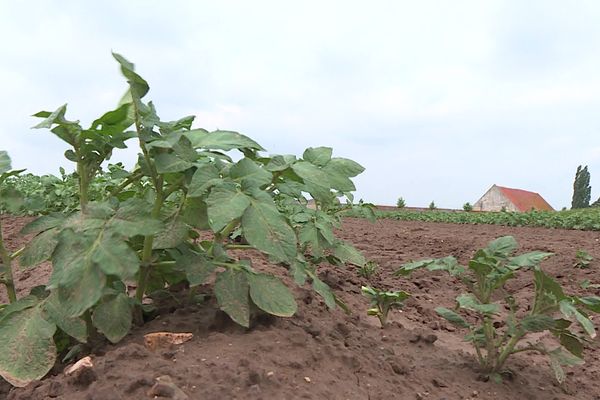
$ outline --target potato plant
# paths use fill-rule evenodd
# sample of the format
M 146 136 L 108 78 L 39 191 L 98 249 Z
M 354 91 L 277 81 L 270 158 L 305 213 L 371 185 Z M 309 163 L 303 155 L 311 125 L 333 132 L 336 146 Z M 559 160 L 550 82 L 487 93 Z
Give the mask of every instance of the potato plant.
M 174 121 L 161 121 L 153 103 L 144 100 L 150 86 L 124 57 L 113 53 L 128 84 L 128 90 L 116 108 L 103 114 L 85 129 L 78 121 L 66 119 L 66 104 L 52 112 L 42 111 L 34 115 L 43 119 L 35 128 L 48 129 L 70 146 L 64 155 L 76 168 L 78 208 L 75 212 L 51 212 L 24 226 L 23 233 L 35 235 L 20 256 L 21 267 L 32 267 L 49 260 L 53 268 L 47 287 L 33 289 L 32 294 L 9 305 L 0 312 L 0 334 L 6 346 L 0 356 L 0 375 L 15 386 L 23 386 L 44 376 L 55 363 L 57 350 L 55 335 L 64 334 L 81 343 L 94 342 L 102 335 L 115 344 L 129 332 L 134 322 L 144 323 L 143 301 L 146 296 L 182 282 L 193 288 L 206 282 L 211 275 L 216 275 L 214 291 L 219 307 L 241 326 L 250 327 L 251 309 L 287 318 L 295 313 L 297 306 L 291 291 L 278 277 L 254 269 L 249 261 L 234 256 L 230 250 L 244 248 L 257 250 L 288 270 L 299 285 L 309 283 L 331 309 L 342 302 L 318 276 L 317 265 L 324 261 L 336 264 L 351 263 L 361 267 L 366 261 L 355 248 L 335 237 L 332 230 L 340 224 L 340 215 L 352 207 L 354 185 L 351 178 L 363 172 L 363 167 L 351 160 L 332 156 L 332 149 L 327 147 L 308 148 L 301 157 L 290 155 L 263 155 L 264 149 L 252 139 L 237 132 L 220 130 L 212 132 L 191 126 L 195 118 L 189 115 Z M 101 168 L 116 149 L 125 149 L 130 139 L 139 148 L 138 163 L 132 172 L 122 174 L 107 196 L 95 198 L 90 195 Z M 231 243 L 228 239 L 234 231 L 243 236 L 246 244 Z M 200 230 L 212 231 L 212 240 L 198 240 Z M 306 193 L 314 199 L 316 208 L 307 208 Z M 127 285 L 135 282 L 136 292 L 129 295 Z M 235 162 L 230 151 L 239 151 Z M 340 198 L 348 199 L 346 205 L 341 205 Z
M 583 250 L 578 250 L 577 249 L 575 258 L 576 260 L 574 267 L 579 268 L 588 268 L 590 264 L 593 260 L 593 256 L 590 255 L 587 251 Z
M 396 272 L 401 275 L 407 275 L 415 270 L 424 268 L 430 271 L 445 271 L 462 282 L 468 291 L 456 297 L 456 306 L 454 310 L 439 306 L 435 311 L 452 324 L 469 331 L 465 339 L 474 346 L 482 372 L 497 381 L 505 371 L 506 360 L 512 355 L 521 352 L 535 352 L 548 356 L 552 368 L 558 381 L 563 382 L 566 376 L 562 367 L 583 363 L 583 353 L 585 341 L 596 336 L 595 328 L 586 310 L 600 313 L 600 298 L 570 296 L 564 293 L 560 285 L 540 268 L 540 262 L 553 254 L 537 251 L 514 256 L 518 244 L 512 236 L 505 236 L 492 241 L 485 248 L 478 250 L 466 266 L 460 265 L 454 257 L 416 261 L 404 265 Z M 518 304 L 515 298 L 505 287 L 507 281 L 516 277 L 518 272 L 530 274 L 536 290 L 531 303 L 525 306 Z M 531 339 L 532 333 L 551 332 L 557 342 L 555 348 Z
M 386 326 L 389 313 L 393 308 L 400 308 L 403 306 L 403 302 L 410 296 L 407 292 L 401 291 L 387 291 L 369 287 L 364 285 L 361 289 L 364 296 L 370 300 L 370 307 L 367 312 L 368 315 L 378 317 L 382 328 Z

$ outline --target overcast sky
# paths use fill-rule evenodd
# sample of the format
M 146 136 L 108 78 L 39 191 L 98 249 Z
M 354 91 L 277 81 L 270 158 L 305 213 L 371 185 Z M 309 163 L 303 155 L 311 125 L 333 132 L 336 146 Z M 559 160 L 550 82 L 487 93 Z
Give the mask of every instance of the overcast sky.
M 394 204 L 400 195 L 412 206 L 427 206 L 433 199 L 439 207 L 460 208 L 464 202 L 474 202 L 493 184 L 540 192 L 556 209 L 570 205 L 575 168 L 582 163 L 590 166 L 593 201 L 600 193 L 600 1 L 297 1 L 0 1 L 0 150 L 8 150 L 15 168 L 26 168 L 33 173 L 57 173 L 59 166 L 73 167 L 62 155 L 66 147 L 49 132 L 28 129 L 38 121 L 29 115 L 69 103 L 67 116 L 87 124 L 115 105 L 127 87 L 110 52 L 117 51 L 135 63 L 138 71 L 150 83 L 150 95 L 162 119 L 174 119 L 191 114 L 197 115 L 195 127 L 235 130 L 252 137 L 272 154 L 301 154 L 306 146 L 333 146 L 335 155 L 354 159 L 367 169 L 356 181 L 358 197 L 379 204 Z M 116 153 L 113 159 L 133 166 L 137 148 Z

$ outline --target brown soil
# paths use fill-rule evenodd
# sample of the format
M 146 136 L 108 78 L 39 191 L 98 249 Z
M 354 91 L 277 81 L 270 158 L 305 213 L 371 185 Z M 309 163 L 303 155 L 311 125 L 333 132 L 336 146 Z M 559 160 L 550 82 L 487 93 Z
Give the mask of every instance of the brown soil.
M 421 258 L 454 255 L 464 264 L 477 248 L 497 237 L 509 234 L 517 237 L 522 251 L 541 250 L 557 253 L 542 266 L 571 292 L 581 292 L 578 283 L 584 279 L 599 281 L 600 255 L 600 233 L 558 230 L 390 221 L 379 221 L 375 225 L 359 219 L 347 219 L 339 235 L 353 243 L 380 266 L 378 274 L 369 281 L 357 276 L 355 268 L 322 267 L 322 276 L 351 308 L 351 316 L 340 310 L 329 311 L 317 295 L 307 289 L 295 289 L 299 305 L 298 315 L 288 319 L 262 318 L 249 330 L 238 327 L 216 309 L 215 301 L 209 294 L 201 305 L 165 306 L 157 318 L 132 332 L 118 345 L 106 345 L 91 355 L 95 366 L 92 374 L 83 379 L 66 378 L 58 366 L 47 378 L 24 389 L 9 389 L 8 384 L 0 384 L 0 395 L 12 400 L 37 399 L 103 400 L 152 398 L 148 392 L 158 376 L 166 375 L 192 399 L 567 399 L 600 400 L 600 366 L 598 340 L 586 347 L 586 365 L 569 369 L 567 381 L 562 387 L 555 383 L 551 369 L 543 357 L 522 353 L 514 356 L 507 366 L 515 372 L 514 378 L 499 384 L 479 380 L 471 350 L 461 339 L 464 332 L 456 331 L 433 312 L 435 306 L 452 307 L 454 297 L 460 293 L 461 286 L 444 274 L 417 272 L 410 279 L 394 277 L 393 273 L 402 263 Z M 380 288 L 403 289 L 413 294 L 402 311 L 394 311 L 387 329 L 380 329 L 377 318 L 366 316 L 367 302 L 359 292 L 364 283 Z M 191 332 L 194 339 L 172 349 L 153 352 L 144 347 L 143 334 L 156 331 Z M 16 273 L 20 292 L 47 279 L 48 266 L 35 271 L 20 271 Z M 24 220 L 3 220 L 10 248 L 16 249 L 24 241 L 16 235 Z M 596 258 L 588 270 L 573 269 L 575 251 L 583 248 Z M 510 284 L 520 298 L 532 297 L 532 287 L 527 276 L 520 277 Z M 284 274 L 255 253 L 250 253 L 256 268 Z M 211 294 L 210 287 L 202 287 L 200 292 Z

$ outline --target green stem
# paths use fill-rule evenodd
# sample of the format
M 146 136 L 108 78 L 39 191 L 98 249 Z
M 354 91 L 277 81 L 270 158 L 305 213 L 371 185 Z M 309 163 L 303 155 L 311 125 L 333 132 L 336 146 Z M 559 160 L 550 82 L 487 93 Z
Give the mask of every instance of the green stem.
M 226 249 L 231 250 L 252 249 L 253 249 L 253 247 L 249 245 L 243 245 L 229 244 L 225 246 Z
M 521 339 L 525 335 L 521 333 L 522 334 L 517 334 L 510 339 L 506 346 L 501 353 L 496 362 L 494 368 L 494 372 L 500 371 L 509 355 L 513 354 L 515 352 L 514 349 L 517 344 Z
M 144 240 L 139 278 L 136 290 L 136 298 L 140 304 L 142 302 L 151 268 L 152 254 L 152 250 L 154 235 L 145 236 Z M 151 215 L 155 218 L 158 218 L 163 204 L 162 187 L 157 188 L 157 193 Z M 162 186 L 162 182 L 160 179 L 159 182 Z
M 87 209 L 88 199 L 88 188 L 89 184 L 87 171 L 86 171 L 82 161 L 81 160 L 77 162 L 77 171 L 79 179 L 79 193 L 80 205 L 82 213 L 85 213 Z
M 137 180 L 141 179 L 143 176 L 143 174 L 141 170 L 136 170 L 126 179 L 109 193 L 109 196 L 115 196 L 128 186 Z
M 24 251 L 26 247 L 24 246 L 19 249 L 11 254 L 10 257 L 10 258 L 14 260 L 15 259 L 19 257 Z
M 0 224 L 0 259 L 4 267 L 4 284 L 7 290 L 9 301 L 11 303 L 16 302 L 17 298 L 16 293 L 12 271 L 12 260 L 10 255 L 5 246 L 3 237 L 2 232 L 1 221 Z

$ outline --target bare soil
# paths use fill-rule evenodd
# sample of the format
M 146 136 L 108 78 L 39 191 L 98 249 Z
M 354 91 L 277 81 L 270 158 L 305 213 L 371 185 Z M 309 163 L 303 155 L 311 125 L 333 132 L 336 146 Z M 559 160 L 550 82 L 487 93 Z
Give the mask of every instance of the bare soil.
M 461 286 L 445 274 L 419 272 L 408 278 L 395 277 L 393 273 L 400 265 L 411 260 L 452 255 L 465 264 L 474 251 L 498 236 L 513 235 L 519 242 L 521 251 L 544 250 L 557 254 L 541 266 L 563 284 L 569 293 L 582 293 L 579 283 L 586 278 L 600 284 L 600 233 L 534 228 L 517 228 L 395 221 L 385 220 L 373 224 L 361 219 L 346 219 L 338 236 L 351 242 L 381 266 L 371 281 L 358 277 L 355 267 L 336 268 L 323 265 L 321 276 L 351 308 L 353 314 L 347 315 L 340 309 L 329 311 L 318 295 L 308 289 L 294 288 L 300 308 L 297 315 L 290 319 L 259 318 L 249 330 L 237 326 L 218 310 L 209 285 L 199 288 L 206 295 L 202 303 L 161 301 L 160 315 L 140 328 L 136 328 L 118 345 L 101 345 L 91 355 L 94 365 L 93 373 L 84 379 L 66 378 L 62 372 L 64 365 L 59 365 L 43 380 L 22 389 L 11 389 L 7 383 L 0 383 L 0 396 L 12 400 L 38 399 L 101 400 L 161 398 L 177 398 L 166 391 L 148 394 L 157 377 L 167 375 L 191 399 L 486 399 L 563 399 L 600 400 L 600 355 L 598 339 L 586 347 L 586 365 L 569 369 L 567 382 L 561 386 L 555 383 L 551 369 L 544 357 L 524 353 L 517 354 L 508 364 L 515 377 L 500 384 L 480 380 L 470 347 L 462 341 L 463 332 L 454 329 L 435 314 L 433 309 L 438 306 L 452 307 L 454 299 L 461 291 Z M 378 319 L 366 315 L 367 301 L 360 293 L 361 284 L 381 288 L 406 290 L 412 294 L 404 309 L 392 312 L 388 327 L 380 329 Z M 153 352 L 144 346 L 143 334 L 156 331 L 189 332 L 194 334 L 193 340 L 171 349 Z M 16 272 L 19 293 L 26 294 L 29 288 L 45 281 L 49 274 L 49 265 L 34 270 Z M 25 242 L 17 233 L 26 220 L 13 218 L 2 220 L 9 246 L 14 250 Z M 282 268 L 271 265 L 257 253 L 245 252 L 240 257 L 251 257 L 256 269 L 279 273 L 290 286 L 295 287 Z M 510 284 L 520 300 L 533 297 L 533 284 L 525 273 Z M 584 248 L 595 258 L 588 270 L 574 269 L 575 251 Z M 185 299 L 185 293 L 175 293 L 175 298 Z

